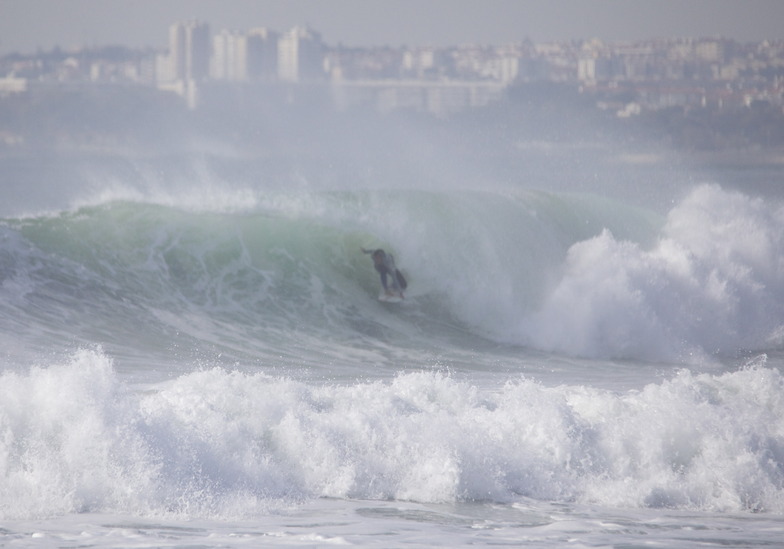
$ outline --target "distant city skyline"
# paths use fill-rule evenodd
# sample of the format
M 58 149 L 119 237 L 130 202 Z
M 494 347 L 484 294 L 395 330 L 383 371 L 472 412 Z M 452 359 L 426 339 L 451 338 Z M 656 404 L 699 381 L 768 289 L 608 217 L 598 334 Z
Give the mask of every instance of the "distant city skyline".
M 607 41 L 630 41 L 656 38 L 721 36 L 741 41 L 755 41 L 784 38 L 784 1 L 780 0 L 445 0 L 60 0 L 0 0 L 0 56 L 11 52 L 30 53 L 59 46 L 63 48 L 120 45 L 166 49 L 168 28 L 175 21 L 195 19 L 208 23 L 213 33 L 225 28 L 244 30 L 260 25 L 282 32 L 296 25 L 308 25 L 320 32 L 327 43 L 361 47 L 376 46 L 444 46 L 468 43 L 501 44 L 529 39 L 538 42 L 596 38 Z

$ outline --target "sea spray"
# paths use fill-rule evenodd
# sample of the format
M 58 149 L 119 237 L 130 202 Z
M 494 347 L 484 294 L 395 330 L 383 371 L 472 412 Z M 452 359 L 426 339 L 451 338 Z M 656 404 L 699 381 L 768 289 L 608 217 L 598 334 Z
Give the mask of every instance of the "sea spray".
M 731 354 L 743 350 L 775 347 L 784 310 L 784 208 L 709 184 L 698 188 L 670 212 L 657 243 L 648 249 L 635 242 L 619 239 L 607 229 L 593 238 L 575 243 L 568 251 L 563 277 L 540 309 L 522 323 L 521 334 L 533 346 L 577 355 L 595 357 L 631 357 L 652 360 L 701 360 L 707 354 Z
M 262 373 L 248 374 L 216 368 L 192 373 L 137 391 L 119 380 L 108 358 L 99 351 L 79 351 L 68 363 L 33 369 L 27 374 L 3 373 L 0 406 L 1 466 L 0 508 L 5 519 L 89 511 L 164 516 L 240 518 L 320 497 L 449 502 L 572 501 L 622 507 L 661 507 L 724 512 L 748 510 L 784 513 L 783 379 L 777 371 L 766 367 L 764 356 L 747 369 L 719 375 L 681 373 L 637 391 L 616 393 L 580 385 L 549 387 L 521 377 L 495 390 L 485 390 L 442 373 L 401 373 L 389 381 L 318 385 Z
M 135 423 L 135 404 L 117 380 L 109 358 L 97 351 L 79 351 L 65 364 L 54 364 L 32 368 L 26 376 L 5 371 L 0 377 L 0 430 L 2 437 L 0 452 L 0 513 L 4 518 L 25 517 L 44 517 L 63 513 L 123 510 L 127 512 L 149 509 L 150 505 L 146 498 L 152 491 L 157 479 L 157 468 Z

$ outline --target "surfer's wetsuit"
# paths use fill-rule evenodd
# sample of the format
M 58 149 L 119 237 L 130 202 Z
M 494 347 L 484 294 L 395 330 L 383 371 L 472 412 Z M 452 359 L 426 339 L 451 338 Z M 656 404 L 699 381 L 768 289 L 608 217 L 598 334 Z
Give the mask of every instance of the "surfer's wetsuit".
M 384 252 L 382 249 L 370 250 L 362 249 L 363 253 L 371 253 L 374 261 L 374 267 L 379 274 L 383 288 L 387 293 L 392 292 L 402 295 L 402 290 L 398 282 L 397 274 L 397 270 L 395 265 L 393 256 Z M 388 282 L 388 276 L 391 282 Z

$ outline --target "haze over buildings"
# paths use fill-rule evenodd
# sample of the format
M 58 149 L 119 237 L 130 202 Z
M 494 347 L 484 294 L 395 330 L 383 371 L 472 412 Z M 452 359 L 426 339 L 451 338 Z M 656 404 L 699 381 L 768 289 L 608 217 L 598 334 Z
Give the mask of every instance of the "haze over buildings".
M 39 55 L 8 55 L 0 65 L 0 93 L 15 93 L 37 85 L 97 82 L 149 85 L 180 94 L 192 108 L 197 106 L 202 88 L 222 81 L 239 85 L 321 85 L 339 110 L 363 103 L 379 111 L 409 109 L 443 115 L 496 101 L 510 84 L 539 81 L 569 83 L 588 89 L 626 86 L 635 89 L 637 97 L 618 112 L 625 117 L 640 110 L 678 105 L 739 104 L 761 99 L 781 106 L 784 86 L 784 40 L 744 43 L 722 38 L 676 38 L 627 42 L 588 40 L 538 43 L 528 40 L 496 45 L 463 44 L 446 47 L 423 46 L 356 48 L 327 43 L 316 29 L 298 25 L 281 32 L 251 21 L 248 29 L 212 29 L 208 22 L 188 20 L 170 24 L 167 49 L 105 54 L 100 50 L 60 50 L 44 62 Z
M 525 39 L 490 44 L 466 43 L 444 46 L 422 45 L 353 47 L 327 40 L 318 28 L 303 25 L 275 29 L 264 19 L 247 20 L 242 28 L 220 27 L 201 19 L 174 20 L 163 33 L 164 48 L 132 48 L 121 46 L 78 48 L 55 48 L 30 54 L 10 54 L 0 57 L 0 99 L 22 94 L 43 97 L 52 90 L 118 90 L 126 94 L 143 90 L 171 96 L 192 110 L 208 107 L 243 112 L 273 112 L 300 107 L 328 109 L 334 112 L 410 112 L 443 117 L 504 101 L 511 92 L 532 86 L 553 85 L 567 90 L 582 103 L 618 118 L 633 118 L 645 113 L 674 108 L 728 112 L 761 103 L 774 118 L 784 115 L 784 39 L 747 42 L 718 37 L 680 37 L 623 41 L 584 40 L 540 41 Z M 22 142 L 16 132 L 5 130 L 5 143 Z M 536 92 L 543 98 L 551 91 Z

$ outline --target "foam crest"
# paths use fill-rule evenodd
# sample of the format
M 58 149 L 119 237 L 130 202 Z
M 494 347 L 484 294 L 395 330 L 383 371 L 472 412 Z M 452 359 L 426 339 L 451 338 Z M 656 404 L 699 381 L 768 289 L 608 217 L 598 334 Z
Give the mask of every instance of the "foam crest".
M 259 193 L 248 187 L 240 187 L 232 188 L 214 181 L 207 181 L 199 183 L 189 182 L 186 189 L 176 186 L 169 188 L 159 185 L 143 188 L 118 181 L 102 184 L 102 188 L 86 197 L 73 200 L 69 209 L 77 210 L 88 207 L 95 207 L 120 202 L 131 202 L 164 206 L 196 213 L 247 213 L 257 209 L 260 202 Z
M 527 498 L 554 502 L 575 501 L 627 507 L 665 507 L 702 510 L 783 512 L 784 410 L 782 375 L 765 367 L 765 359 L 738 372 L 715 376 L 681 372 L 671 379 L 623 394 L 579 386 L 546 387 L 526 379 L 512 380 L 497 390 L 484 390 L 441 373 L 402 373 L 393 380 L 320 387 L 283 378 L 213 369 L 194 373 L 135 393 L 119 382 L 107 357 L 98 351 L 81 351 L 66 364 L 34 369 L 27 376 L 3 373 L 0 406 L 0 511 L 3 517 L 37 517 L 81 511 L 232 518 L 246 517 L 317 497 L 407 500 L 425 502 L 493 501 L 512 502 Z
M 635 242 L 616 239 L 610 231 L 573 245 L 568 252 L 563 277 L 539 311 L 523 324 L 522 331 L 533 346 L 577 355 L 597 357 L 630 357 L 657 360 L 681 360 L 709 353 L 733 353 L 740 349 L 764 349 L 780 346 L 781 320 L 784 316 L 784 209 L 738 193 L 726 192 L 714 184 L 700 187 L 670 212 L 658 243 L 648 250 Z
M 753 366 L 738 372 L 720 376 L 696 375 L 684 370 L 674 378 L 659 385 L 650 385 L 638 394 L 630 394 L 611 403 L 613 414 L 596 418 L 596 402 L 580 399 L 575 408 L 592 416 L 592 424 L 598 428 L 597 448 L 601 449 L 603 477 L 592 477 L 585 485 L 591 500 L 616 505 L 643 505 L 651 507 L 693 508 L 723 512 L 740 509 L 759 510 L 778 510 L 784 503 L 784 493 L 780 490 L 782 460 L 784 456 L 778 415 L 781 405 L 782 378 L 778 372 Z
M 0 448 L 0 475 L 2 479 L 0 493 L 0 515 L 7 517 L 40 517 L 61 513 L 135 508 L 139 503 L 139 496 L 148 491 L 155 469 L 154 464 L 146 459 L 143 443 L 133 426 L 133 414 L 126 396 L 117 382 L 109 359 L 97 352 L 83 351 L 76 354 L 68 364 L 32 369 L 28 377 L 4 372 L 0 386 L 0 428 L 3 438 Z

